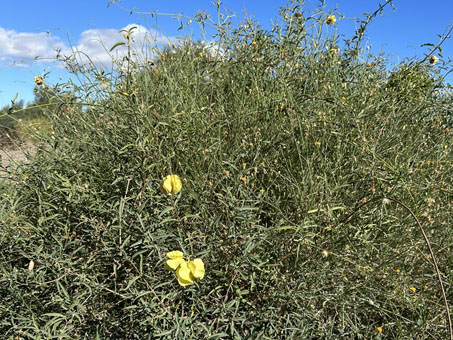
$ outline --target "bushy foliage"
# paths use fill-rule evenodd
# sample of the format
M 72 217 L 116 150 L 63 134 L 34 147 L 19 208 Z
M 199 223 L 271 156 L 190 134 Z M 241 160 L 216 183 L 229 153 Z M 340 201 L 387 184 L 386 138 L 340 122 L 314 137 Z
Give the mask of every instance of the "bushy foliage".
M 16 100 L 17 98 L 11 101 L 11 105 L 6 106 L 0 110 L 0 147 L 16 146 L 25 141 L 39 141 L 42 137 L 51 136 L 52 127 L 44 116 L 43 109 L 48 105 L 53 105 L 58 102 L 57 89 L 51 89 L 44 86 L 40 87 L 36 86 L 34 90 L 35 98 L 31 103 L 25 105 L 23 100 Z
M 202 50 L 189 39 L 169 48 L 152 66 L 128 60 L 128 68 L 111 78 L 95 68 L 82 71 L 92 75 L 90 84 L 77 88 L 59 104 L 44 109 L 54 133 L 41 144 L 32 162 L 11 174 L 1 187 L 0 333 L 9 339 L 316 339 L 388 337 L 402 339 L 447 338 L 448 328 L 440 289 L 422 234 L 407 210 L 391 198 L 411 208 L 423 224 L 439 263 L 448 300 L 452 301 L 452 173 L 451 94 L 432 65 L 412 60 L 390 72 L 384 58 L 365 54 L 351 44 L 339 51 L 340 39 L 321 9 L 308 15 L 298 2 L 290 2 L 272 30 L 266 31 L 248 18 L 238 28 L 227 22 L 218 23 L 217 47 Z M 204 259 L 206 273 L 203 279 L 183 288 L 165 267 L 166 252 L 181 249 L 188 257 Z M 159 188 L 163 177 L 176 173 L 182 180 L 182 190 L 176 195 L 164 195 Z

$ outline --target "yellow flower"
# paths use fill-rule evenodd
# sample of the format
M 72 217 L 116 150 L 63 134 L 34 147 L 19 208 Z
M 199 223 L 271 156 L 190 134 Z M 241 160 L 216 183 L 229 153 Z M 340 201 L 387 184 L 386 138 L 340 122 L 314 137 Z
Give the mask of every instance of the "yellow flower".
M 415 287 L 411 287 L 412 292 L 415 293 L 416 292 L 416 288 Z
M 186 261 L 183 260 L 183 261 L 176 270 L 176 276 L 180 285 L 184 287 L 185 286 L 193 284 L 193 277 Z
M 426 284 L 424 287 L 424 290 L 427 290 L 429 288 Z
M 240 180 L 245 183 L 246 183 L 247 179 L 246 177 L 241 177 Z
M 44 83 L 43 78 L 39 76 L 35 76 L 34 79 L 35 84 L 38 86 L 42 85 Z
M 256 42 L 254 41 L 252 41 L 252 45 L 256 45 Z
M 205 272 L 204 264 L 202 260 L 198 258 L 191 261 L 186 262 L 183 257 L 183 253 L 180 251 L 171 251 L 165 255 L 170 259 L 166 261 L 166 267 L 171 270 L 175 270 L 175 273 L 179 284 L 184 287 L 193 284 L 194 279 L 203 279 Z
M 400 274 L 398 273 L 400 273 L 400 269 L 396 269 L 396 273 Z
M 182 183 L 180 178 L 176 175 L 168 175 L 168 176 L 164 178 L 161 184 L 161 189 L 163 193 L 170 194 L 176 194 L 180 191 L 182 187 Z
M 188 266 L 190 270 L 192 276 L 196 279 L 203 279 L 203 278 L 205 274 L 205 270 L 203 261 L 200 259 L 198 258 L 188 262 Z
M 333 15 L 329 15 L 331 16 L 328 16 L 326 20 L 326 24 L 331 25 L 333 25 L 336 21 L 337 20 L 335 16 Z
M 346 102 L 347 98 L 346 100 L 346 97 L 342 97 L 341 100 L 343 103 Z
M 377 331 L 378 333 L 382 333 L 383 329 L 382 327 L 377 327 Z
M 429 60 L 430 64 L 435 65 L 439 60 L 439 58 L 435 56 L 431 56 Z
M 252 91 L 252 88 L 249 88 L 248 92 L 249 90 L 249 93 L 252 93 L 253 89 Z
M 242 163 L 242 168 L 245 169 L 247 165 L 246 163 Z
M 265 190 L 264 189 L 260 189 L 260 193 L 263 194 L 264 194 Z
M 166 254 L 169 259 L 169 260 L 166 261 L 166 265 L 168 269 L 172 270 L 176 270 L 179 266 L 181 263 L 185 262 L 183 258 L 183 253 L 180 251 L 173 251 Z
M 315 143 L 319 148 L 321 146 L 321 142 L 317 142 Z

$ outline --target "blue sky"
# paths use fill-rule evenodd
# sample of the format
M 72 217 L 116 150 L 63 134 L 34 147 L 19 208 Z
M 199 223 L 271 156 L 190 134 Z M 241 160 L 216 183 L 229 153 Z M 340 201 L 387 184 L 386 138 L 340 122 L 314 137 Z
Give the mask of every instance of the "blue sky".
M 88 0 L 66 1 L 40 0 L 36 1 L 24 0 L 2 1 L 0 8 L 0 108 L 10 104 L 11 99 L 18 93 L 18 98 L 30 102 L 33 98 L 34 76 L 50 72 L 49 80 L 51 83 L 64 82 L 68 79 L 68 74 L 61 66 L 53 61 L 56 48 L 61 49 L 65 53 L 70 53 L 71 47 L 82 51 L 94 58 L 96 63 L 108 67 L 108 56 L 105 51 L 122 38 L 118 30 L 138 24 L 142 30 L 138 37 L 144 39 L 148 37 L 163 43 L 181 35 L 176 22 L 169 17 L 163 16 L 152 18 L 148 15 L 133 14 L 115 5 L 107 6 L 108 0 Z M 406 57 L 422 56 L 428 51 L 428 47 L 420 48 L 421 44 L 430 42 L 436 44 L 439 39 L 436 34 L 442 34 L 448 25 L 453 23 L 453 0 L 428 1 L 416 0 L 394 0 L 395 11 L 389 6 L 384 12 L 384 16 L 377 17 L 367 31 L 368 42 L 375 54 L 384 51 L 391 56 L 393 62 L 400 62 Z M 159 1 L 141 0 L 122 0 L 119 4 L 125 8 L 148 12 L 155 11 L 159 13 L 183 13 L 190 16 L 201 9 L 214 14 L 215 9 L 210 0 L 189 1 L 185 0 Z M 336 24 L 340 33 L 348 37 L 353 36 L 354 26 L 350 18 L 363 18 L 363 13 L 372 12 L 377 9 L 379 1 L 369 0 L 325 0 L 327 8 L 345 16 L 345 20 L 338 20 Z M 271 27 L 271 21 L 277 17 L 278 8 L 286 4 L 285 0 L 224 0 L 221 7 L 232 9 L 240 17 L 245 10 L 267 28 Z M 443 46 L 443 58 L 453 57 L 453 39 L 448 39 Z M 314 8 L 319 1 L 307 1 L 307 7 Z M 448 82 L 453 82 L 451 75 Z M 40 59 L 34 60 L 37 55 Z

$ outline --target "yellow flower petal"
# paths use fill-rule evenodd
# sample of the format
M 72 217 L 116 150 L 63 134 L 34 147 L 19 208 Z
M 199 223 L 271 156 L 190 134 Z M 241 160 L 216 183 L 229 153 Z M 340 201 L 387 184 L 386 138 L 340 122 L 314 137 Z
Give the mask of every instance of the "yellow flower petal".
M 43 78 L 39 76 L 35 76 L 34 79 L 35 84 L 38 86 L 42 85 L 44 81 L 43 82 Z
M 167 253 L 166 256 L 170 259 L 184 258 L 183 257 L 183 253 L 181 251 L 177 250 L 176 251 L 172 251 Z
M 178 193 L 181 189 L 182 187 L 182 183 L 179 177 L 175 175 L 172 175 L 171 179 L 172 183 L 173 193 Z
M 180 191 L 182 187 L 182 183 L 180 178 L 176 175 L 168 175 L 168 176 L 164 178 L 161 184 L 161 189 L 164 193 L 169 194 L 176 194 Z
M 163 193 L 170 194 L 172 190 L 171 184 L 171 180 L 167 179 L 170 177 L 166 177 L 162 182 L 161 185 L 161 189 Z
M 181 264 L 186 261 L 182 258 L 174 258 L 176 259 L 171 259 L 166 261 L 166 265 L 167 269 L 172 270 L 176 270 L 180 265 Z
M 181 286 L 185 286 L 193 284 L 193 277 L 186 261 L 182 262 L 176 271 L 176 275 L 178 280 L 178 282 Z
M 194 259 L 193 261 L 189 261 L 188 264 L 188 266 L 192 275 L 195 279 L 201 279 L 204 277 L 205 271 L 204 264 L 202 260 L 203 259 Z
M 335 16 L 336 15 L 332 15 L 328 16 L 326 20 L 326 24 L 331 25 L 333 25 L 336 21 L 337 20 Z

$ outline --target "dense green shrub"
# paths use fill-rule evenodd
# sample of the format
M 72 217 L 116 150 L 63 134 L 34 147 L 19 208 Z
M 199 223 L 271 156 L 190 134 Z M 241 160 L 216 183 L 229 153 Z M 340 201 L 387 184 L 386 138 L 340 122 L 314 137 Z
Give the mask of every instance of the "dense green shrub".
M 297 1 L 280 10 L 281 19 L 270 32 L 247 19 L 238 27 L 219 22 L 216 48 L 201 49 L 189 39 L 169 48 L 152 67 L 129 60 L 128 67 L 110 78 L 95 68 L 84 71 L 91 83 L 75 88 L 62 104 L 46 107 L 45 113 L 53 128 L 53 134 L 41 144 L 31 164 L 19 168 L 2 184 L 1 219 L 0 333 L 7 339 L 352 339 L 380 337 L 404 339 L 447 338 L 448 329 L 441 292 L 422 234 L 406 209 L 390 199 L 396 199 L 411 208 L 423 224 L 439 263 L 448 300 L 452 301 L 452 174 L 451 93 L 430 63 L 412 60 L 390 72 L 384 58 L 365 54 L 354 43 L 341 47 L 335 28 L 324 23 L 328 15 L 320 10 L 308 15 Z M 204 259 L 207 275 L 190 287 L 180 287 L 172 273 L 165 268 L 166 252 L 180 249 L 188 256 Z M 183 179 L 182 191 L 173 197 L 160 192 L 161 179 L 172 172 Z

